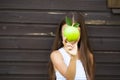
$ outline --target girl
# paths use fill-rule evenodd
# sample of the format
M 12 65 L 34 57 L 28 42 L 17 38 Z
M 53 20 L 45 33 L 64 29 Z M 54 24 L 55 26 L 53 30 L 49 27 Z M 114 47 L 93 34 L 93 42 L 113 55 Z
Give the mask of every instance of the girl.
M 67 41 L 66 36 L 65 38 L 63 34 L 65 27 L 67 27 L 68 26 L 65 21 L 65 19 L 61 22 L 56 32 L 56 35 L 52 50 L 51 54 L 50 55 L 50 63 L 49 70 L 50 80 L 94 80 L 94 67 L 95 63 L 93 53 L 88 42 L 88 40 L 87 33 L 83 16 L 81 14 L 73 12 L 70 13 L 65 16 L 71 18 L 73 24 L 74 23 L 76 22 L 80 24 L 80 27 L 79 25 L 78 29 L 80 32 L 80 38 L 76 41 L 71 42 Z

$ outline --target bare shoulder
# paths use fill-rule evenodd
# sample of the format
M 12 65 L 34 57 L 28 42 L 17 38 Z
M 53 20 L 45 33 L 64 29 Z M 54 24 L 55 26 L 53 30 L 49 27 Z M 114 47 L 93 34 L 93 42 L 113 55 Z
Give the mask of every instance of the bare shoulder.
M 62 54 L 57 50 L 55 51 L 53 51 L 50 55 L 51 60 L 53 64 L 55 70 L 58 70 L 61 74 L 65 76 L 66 70 L 67 70 L 67 66 L 64 62 L 64 60 Z
M 62 59 L 62 56 L 58 50 L 53 51 L 50 55 L 50 57 L 52 61 L 60 59 Z

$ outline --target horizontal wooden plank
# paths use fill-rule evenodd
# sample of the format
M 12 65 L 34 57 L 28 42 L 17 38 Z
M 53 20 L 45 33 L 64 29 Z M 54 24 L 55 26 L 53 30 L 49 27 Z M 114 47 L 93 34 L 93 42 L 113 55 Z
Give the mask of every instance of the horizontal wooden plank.
M 0 27 L 0 36 L 55 36 L 56 28 L 59 26 L 57 25 L 48 25 L 34 24 L 2 24 L 1 22 Z
M 66 14 L 64 13 L 60 14 L 58 13 L 57 15 L 49 13 L 50 12 L 33 12 L 23 11 L 25 12 L 21 11 L 23 12 L 17 11 L 0 11 L 0 19 L 1 17 L 0 22 L 10 22 L 25 23 L 56 23 L 62 19 L 64 17 L 62 16 Z
M 3 49 L 8 48 L 9 49 L 13 49 L 11 48 L 16 49 L 51 49 L 53 42 L 53 38 L 49 37 L 45 38 L 41 37 L 3 37 L 5 38 L 0 38 L 0 45 L 1 43 L 0 48 Z
M 0 23 L 0 36 L 55 36 L 56 28 L 59 26 L 57 25 L 50 25 L 49 23 L 49 25 L 33 24 L 12 24 Z M 88 34 L 89 37 L 120 37 L 120 27 L 118 26 L 101 26 L 103 25 L 99 26 L 95 25 L 94 26 L 86 25 L 87 26 Z
M 15 62 L 13 61 L 17 62 L 15 61 L 24 62 L 48 62 L 50 53 L 50 51 L 46 50 L 0 50 L 0 61 L 11 61 Z
M 120 76 L 118 75 L 119 76 L 112 75 L 112 76 L 100 75 L 101 76 L 96 76 L 95 80 L 120 80 Z
M 14 76 L 16 77 L 10 77 L 6 76 L 4 77 L 0 77 L 1 80 L 48 80 L 48 77 L 39 77 L 41 76 L 37 77 L 30 77 L 32 76 L 26 77 L 24 77 L 20 76 L 22 77 L 18 77 Z M 98 77 L 97 75 L 95 80 L 120 80 L 120 77 L 118 76 L 100 76 Z
M 8 62 L 10 63 L 0 63 L 0 74 L 7 75 L 8 74 L 13 75 L 11 74 L 22 75 L 42 75 L 43 73 L 44 77 L 46 75 L 47 77 L 48 71 L 48 64 L 44 63 L 12 63 Z M 118 64 L 96 64 L 96 75 L 100 76 L 101 75 L 109 76 L 107 75 L 112 76 L 112 75 L 115 76 L 119 75 L 120 77 L 120 68 L 119 70 L 120 65 Z
M 39 77 L 6 77 L 8 76 L 2 78 L 0 77 L 1 80 L 48 80 L 48 77 L 41 77 L 43 76 Z
M 91 12 L 87 12 L 89 13 L 85 13 L 85 16 L 86 24 L 90 24 L 91 26 L 91 24 L 95 25 L 119 25 L 120 21 L 120 16 L 118 15 L 114 15 L 109 12 L 110 13 L 104 12 L 93 12 L 95 13 Z M 119 18 L 119 19 L 118 20 L 118 18 Z M 93 24 L 93 23 L 94 23 L 95 24 Z
M 110 10 L 106 7 L 106 5 L 107 7 L 106 2 L 105 0 L 69 0 L 69 2 L 65 0 L 50 0 L 52 1 L 46 0 L 43 1 L 39 0 L 34 0 L 36 1 L 30 0 L 19 1 L 13 0 L 10 1 L 6 0 L 0 0 L 0 9 L 30 9 L 35 10 L 33 9 L 37 10 L 35 9 L 40 10 L 40 9 L 47 10 L 90 10 L 94 11 L 92 10 L 101 11 L 108 11 Z
M 114 51 L 112 50 L 119 51 L 120 49 L 120 45 L 119 47 L 120 43 L 120 39 L 118 38 L 91 38 L 90 40 L 90 44 L 94 51 L 95 50 L 101 50 L 106 51 L 104 50 L 109 51 Z
M 112 9 L 112 13 L 115 14 L 120 14 L 120 8 L 116 9 Z
M 0 80 L 48 80 L 48 74 L 0 74 Z
M 119 75 L 120 77 L 120 64 L 96 64 L 96 75 L 101 75 L 108 76 L 112 75 L 110 76 L 114 75 L 113 76 L 115 75 L 118 76 Z
M 29 11 L 31 12 L 25 11 L 0 11 L 0 22 L 3 22 L 8 23 L 6 22 L 13 23 L 45 23 L 58 24 L 64 17 L 67 12 L 38 12 L 34 11 L 36 12 L 33 12 Z M 114 15 L 110 13 L 106 12 L 84 12 L 83 14 L 85 18 L 86 22 L 86 24 L 93 25 L 120 25 L 120 16 L 118 15 Z
M 10 62 L 48 62 L 50 57 L 49 58 L 50 52 L 49 50 L 0 50 L 0 61 L 7 62 L 7 61 Z M 120 63 L 120 52 L 106 51 L 94 51 L 95 61 L 97 63 Z
M 21 74 L 24 75 L 22 74 L 26 75 L 24 74 L 28 75 L 26 74 L 31 75 L 33 74 L 34 75 L 47 75 L 48 73 L 48 63 L 34 63 L 36 62 L 32 63 L 21 63 L 23 62 L 19 63 L 18 62 L 16 63 L 12 62 L 14 63 L 0 63 L 0 74 Z
M 0 77 L 1 80 L 48 80 L 48 78 L 46 77 L 29 77 L 31 76 L 27 77 L 10 77 L 6 76 L 4 77 Z M 120 80 L 120 77 L 118 76 L 106 76 L 108 77 L 104 76 L 98 76 L 100 77 L 97 76 L 95 80 Z
M 116 38 L 119 37 L 120 37 L 120 27 L 118 26 L 88 26 L 87 29 L 89 38 L 90 37 L 103 37 L 107 38 L 108 37 L 115 38 L 116 36 Z
M 120 52 L 106 51 L 94 51 L 95 61 L 97 63 L 120 63 Z
M 108 12 L 84 12 L 84 15 L 87 21 L 88 20 L 90 19 L 91 21 L 91 19 L 96 20 L 106 20 L 104 21 L 109 20 L 107 21 L 111 20 L 114 21 L 114 20 L 118 21 L 117 20 L 120 20 L 119 17 L 120 19 L 120 16 L 118 15 L 113 15 L 112 13 Z
M 54 39 L 53 37 L 0 37 L 0 49 L 40 49 L 38 50 L 42 49 L 46 49 L 50 50 L 52 47 L 52 46 Z M 109 51 L 115 50 L 119 51 L 120 49 L 120 45 L 119 47 L 120 43 L 120 39 L 118 38 L 90 38 L 90 43 L 94 51 L 95 50 L 111 50 Z

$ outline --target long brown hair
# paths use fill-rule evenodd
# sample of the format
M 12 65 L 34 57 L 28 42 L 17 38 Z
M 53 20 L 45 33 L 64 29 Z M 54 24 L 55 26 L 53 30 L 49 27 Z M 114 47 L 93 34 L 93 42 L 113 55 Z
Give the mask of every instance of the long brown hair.
M 84 18 L 80 13 L 76 12 L 71 12 L 66 15 L 66 16 L 70 17 L 72 19 L 74 15 L 74 21 L 80 23 L 81 38 L 80 39 L 78 43 L 78 47 L 80 52 L 81 53 L 77 55 L 79 55 L 85 70 L 87 78 L 87 80 L 94 80 L 94 65 L 92 65 L 92 63 L 90 55 L 91 54 L 93 53 L 91 49 L 89 44 L 88 39 L 86 28 Z M 64 18 L 57 29 L 55 38 L 51 52 L 52 51 L 57 50 L 63 46 L 62 41 L 62 27 L 65 23 L 65 19 Z M 55 73 L 52 62 L 51 61 L 50 59 L 49 66 L 49 80 L 55 80 Z

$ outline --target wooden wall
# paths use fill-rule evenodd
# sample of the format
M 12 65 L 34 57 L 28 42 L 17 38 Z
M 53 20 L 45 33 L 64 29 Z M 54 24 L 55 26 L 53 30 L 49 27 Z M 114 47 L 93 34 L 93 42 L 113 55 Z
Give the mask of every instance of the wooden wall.
M 116 15 L 112 14 L 111 9 L 107 8 L 107 0 L 0 0 L 0 80 L 48 80 L 48 63 L 50 51 L 53 41 L 55 35 L 55 31 L 57 26 L 61 19 L 65 14 L 66 13 L 70 11 L 78 11 L 82 13 L 83 13 L 88 31 L 88 33 L 91 45 L 94 51 L 94 53 L 96 60 L 96 80 L 120 80 L 120 15 Z

